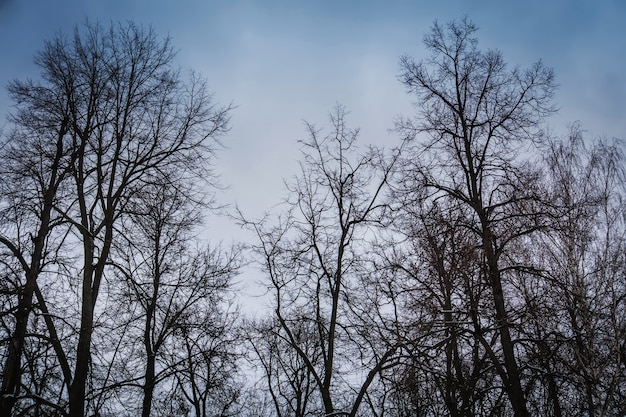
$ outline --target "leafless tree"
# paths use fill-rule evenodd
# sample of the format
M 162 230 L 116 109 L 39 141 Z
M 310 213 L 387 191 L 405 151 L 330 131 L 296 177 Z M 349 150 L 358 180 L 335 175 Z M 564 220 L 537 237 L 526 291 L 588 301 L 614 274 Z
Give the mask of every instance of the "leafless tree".
M 118 313 L 102 313 L 113 333 L 122 329 L 126 334 L 119 334 L 118 339 L 141 340 L 142 348 L 138 349 L 134 343 L 114 344 L 108 355 L 115 361 L 121 356 L 134 360 L 133 370 L 144 369 L 143 375 L 120 373 L 115 381 L 110 381 L 111 372 L 102 372 L 108 377 L 101 383 L 104 391 L 108 385 L 118 390 L 141 386 L 143 401 L 141 415 L 150 417 L 154 398 L 159 385 L 175 386 L 183 375 L 203 364 L 214 369 L 203 390 L 196 383 L 192 384 L 201 395 L 207 395 L 210 387 L 223 386 L 236 376 L 235 360 L 238 352 L 233 342 L 233 320 L 222 316 L 234 317 L 234 313 L 222 313 L 233 277 L 237 269 L 237 250 L 229 254 L 217 248 L 201 248 L 193 233 L 201 220 L 201 207 L 190 199 L 191 183 L 184 187 L 181 179 L 177 188 L 167 184 L 148 184 L 141 192 L 141 197 L 128 204 L 130 214 L 122 226 L 120 238 L 116 241 L 111 260 L 115 273 L 112 288 L 108 289 L 109 299 L 117 292 L 113 305 L 133 313 L 123 320 Z M 132 404 L 124 404 L 125 409 L 130 409 Z
M 356 152 L 357 131 L 348 128 L 345 121 L 346 111 L 338 106 L 331 116 L 332 130 L 325 137 L 313 125 L 307 125 L 310 138 L 303 143 L 302 171 L 289 186 L 290 196 L 286 203 L 288 213 L 273 224 L 268 221 L 247 224 L 257 233 L 259 243 L 256 249 L 269 280 L 269 287 L 274 297 L 273 309 L 280 328 L 274 332 L 291 352 L 285 354 L 295 356 L 306 368 L 305 376 L 310 374 L 325 415 L 357 415 L 360 406 L 368 400 L 368 392 L 381 371 L 391 363 L 400 348 L 393 339 L 381 346 L 374 340 L 368 340 L 369 333 L 365 322 L 359 317 L 360 301 L 366 302 L 358 280 L 367 264 L 366 242 L 385 218 L 387 206 L 382 203 L 382 191 L 386 185 L 389 167 L 382 163 L 381 153 L 373 148 L 360 157 Z M 304 338 L 302 332 L 311 332 Z
M 26 91 L 22 84 L 15 82 L 9 85 L 9 93 L 18 104 L 18 112 L 11 119 L 14 128 L 0 145 L 0 157 L 3 161 L 0 171 L 0 243 L 7 258 L 16 262 L 4 261 L 11 264 L 11 278 L 5 281 L 13 286 L 6 289 L 13 298 L 11 310 L 13 321 L 7 332 L 8 341 L 2 377 L 2 390 L 0 394 L 0 414 L 9 415 L 14 404 L 20 397 L 20 385 L 23 363 L 22 358 L 29 320 L 31 316 L 38 279 L 45 269 L 58 260 L 58 248 L 62 241 L 65 230 L 55 235 L 53 233 L 65 220 L 53 209 L 67 192 L 66 183 L 71 172 L 72 157 L 70 128 L 67 109 L 63 107 L 58 92 L 42 88 L 35 91 Z
M 554 415 L 586 414 L 591 416 L 620 415 L 624 413 L 624 402 L 626 371 L 624 364 L 624 346 L 626 315 L 626 289 L 624 284 L 625 248 L 626 234 L 624 204 L 626 170 L 620 144 L 603 141 L 590 141 L 586 144 L 579 124 L 573 124 L 567 139 L 551 141 L 545 152 L 547 192 L 559 216 L 552 226 L 534 240 L 532 256 L 541 260 L 546 285 L 538 285 L 528 281 L 525 290 L 526 302 L 533 306 L 533 326 L 528 329 L 528 338 L 536 341 L 535 362 L 544 372 Z M 563 397 L 576 400 L 564 401 Z
M 489 322 L 489 288 L 485 281 L 485 272 L 479 253 L 480 243 L 474 233 L 466 227 L 466 212 L 458 205 L 449 206 L 444 200 L 431 201 L 410 198 L 402 193 L 393 193 L 395 218 L 388 237 L 382 240 L 377 251 L 380 272 L 375 279 L 381 283 L 379 292 L 383 292 L 397 313 L 395 325 L 404 338 L 408 353 L 399 366 L 393 369 L 387 379 L 391 389 L 389 409 L 398 415 L 424 414 L 462 416 L 481 414 L 490 402 L 498 403 L 494 395 L 501 386 L 498 375 L 490 364 L 490 360 L 495 354 L 492 344 L 497 332 Z
M 236 311 L 228 309 L 232 306 L 219 299 L 219 288 L 215 288 L 212 299 L 204 307 L 200 304 L 200 308 L 187 318 L 187 322 L 180 325 L 175 339 L 176 347 L 183 346 L 172 350 L 171 358 L 177 361 L 170 366 L 177 366 L 176 379 L 176 388 L 187 401 L 195 417 L 220 416 L 224 417 L 238 415 L 240 411 L 240 399 L 243 388 L 243 382 L 239 376 L 240 366 L 239 361 L 242 357 L 241 346 L 236 329 Z
M 281 417 L 291 416 L 302 417 L 324 413 L 311 369 L 311 366 L 319 366 L 322 358 L 321 351 L 316 340 L 316 330 L 312 321 L 305 318 L 295 321 L 301 328 L 293 330 L 293 334 L 300 348 L 308 359 L 309 364 L 293 349 L 285 338 L 279 322 L 275 317 L 255 322 L 250 322 L 245 325 L 248 342 L 251 347 L 252 363 L 254 367 L 262 377 L 258 384 L 259 389 L 263 388 L 271 399 L 276 416 Z
M 554 110 L 551 100 L 555 85 L 552 71 L 539 62 L 526 69 L 508 68 L 500 52 L 491 50 L 484 53 L 477 48 L 476 26 L 466 18 L 442 26 L 436 22 L 423 42 L 431 53 L 430 58 L 417 63 L 409 57 L 402 58 L 401 80 L 417 100 L 418 118 L 400 122 L 399 128 L 405 135 L 406 147 L 411 149 L 405 165 L 406 176 L 404 180 L 406 192 L 425 187 L 428 199 L 442 199 L 467 208 L 466 227 L 479 238 L 480 249 L 491 294 L 493 316 L 498 330 L 501 354 L 491 359 L 502 381 L 515 416 L 529 415 L 512 333 L 516 323 L 506 289 L 510 266 L 503 261 L 509 248 L 517 239 L 532 233 L 542 226 L 542 212 L 533 183 L 539 175 L 531 165 L 522 163 L 523 150 L 542 136 L 541 121 Z M 488 350 L 493 348 L 483 341 L 483 347 Z
M 57 349 L 58 360 L 63 364 L 65 382 L 68 387 L 69 416 L 82 416 L 85 411 L 85 392 L 89 369 L 94 320 L 98 297 L 116 235 L 116 227 L 127 212 L 130 203 L 144 187 L 152 183 L 165 183 L 177 187 L 174 178 L 168 177 L 167 172 L 182 172 L 186 175 L 211 178 L 207 164 L 216 143 L 214 139 L 227 129 L 228 109 L 215 106 L 203 80 L 193 76 L 185 82 L 173 64 L 175 55 L 168 39 L 160 40 L 151 29 L 142 28 L 131 23 L 104 28 L 97 24 L 88 23 L 82 28 L 77 28 L 70 39 L 60 34 L 46 44 L 35 60 L 42 71 L 41 81 L 14 82 L 11 87 L 12 94 L 19 107 L 17 121 L 23 128 L 45 130 L 43 138 L 55 137 L 55 146 L 45 146 L 53 152 L 42 164 L 42 175 L 35 177 L 44 185 L 37 189 L 43 203 L 41 213 L 48 213 L 71 225 L 71 240 L 79 242 L 82 265 L 78 268 L 80 275 L 80 315 L 74 356 Z M 43 222 L 34 230 L 43 245 L 50 225 Z M 39 263 L 36 247 L 28 271 L 37 272 Z M 21 348 L 20 323 L 12 349 L 18 352 Z M 57 190 L 61 177 L 68 182 L 61 199 Z M 50 319 L 47 323 L 50 336 L 58 332 Z M 6 390 L 14 394 L 17 385 L 9 380 Z M 36 279 L 26 278 L 30 292 L 36 285 Z M 22 311 L 29 313 L 27 293 Z M 11 240 L 3 239 L 5 246 Z

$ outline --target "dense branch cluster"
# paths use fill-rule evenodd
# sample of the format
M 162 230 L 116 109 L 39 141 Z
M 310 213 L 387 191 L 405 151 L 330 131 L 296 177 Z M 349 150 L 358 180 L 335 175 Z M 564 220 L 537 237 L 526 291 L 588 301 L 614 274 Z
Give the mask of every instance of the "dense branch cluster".
M 175 56 L 168 39 L 160 40 L 152 31 L 130 23 L 104 28 L 94 23 L 48 42 L 34 60 L 43 73 L 40 81 L 13 81 L 8 89 L 16 105 L 9 133 L 0 139 L 0 338 L 1 370 L 0 415 L 67 416 L 333 416 L 623 416 L 626 410 L 626 167 L 619 140 L 588 140 L 577 122 L 562 136 L 545 133 L 544 120 L 554 112 L 554 73 L 540 61 L 527 69 L 508 67 L 500 52 L 479 50 L 475 24 L 464 18 L 445 25 L 435 23 L 423 41 L 430 55 L 418 61 L 402 56 L 400 81 L 415 99 L 416 115 L 397 121 L 398 144 L 391 151 L 359 145 L 359 130 L 348 127 L 346 109 L 339 105 L 331 112 L 329 130 L 306 124 L 308 138 L 301 142 L 300 172 L 287 182 L 285 202 L 260 220 L 238 213 L 231 217 L 254 235 L 252 245 L 228 248 L 209 246 L 197 235 L 212 201 L 216 175 L 209 168 L 221 135 L 228 130 L 230 107 L 217 107 L 201 77 L 184 78 L 173 65 Z M 257 261 L 271 308 L 253 319 L 240 316 L 233 280 L 248 257 Z

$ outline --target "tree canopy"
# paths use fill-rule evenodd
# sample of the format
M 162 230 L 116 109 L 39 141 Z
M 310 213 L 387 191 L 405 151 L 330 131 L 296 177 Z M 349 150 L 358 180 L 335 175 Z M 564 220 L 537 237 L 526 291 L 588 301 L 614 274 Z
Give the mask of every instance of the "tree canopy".
M 229 131 L 232 107 L 216 104 L 204 78 L 178 69 L 172 42 L 139 25 L 84 23 L 70 35 L 58 34 L 34 57 L 41 78 L 12 81 L 7 88 L 16 107 L 0 140 L 0 290 L 1 415 L 64 416 L 338 416 L 623 416 L 626 412 L 626 171 L 621 141 L 587 138 L 580 123 L 573 123 L 562 135 L 546 129 L 545 119 L 555 112 L 555 74 L 541 60 L 527 67 L 508 65 L 500 51 L 479 49 L 477 25 L 467 18 L 434 24 L 424 38 L 426 57 L 401 56 L 399 80 L 414 100 L 414 114 L 400 117 L 394 128 L 398 141 L 387 149 L 362 144 L 359 128 L 351 127 L 349 110 L 339 104 L 329 113 L 328 128 L 306 122 L 298 173 L 285 183 L 285 200 L 259 220 L 237 209 L 224 219 L 251 231 L 251 241 L 230 246 L 209 244 L 200 232 L 213 212 L 218 172 L 211 170 L 221 138 Z M 252 318 L 239 313 L 239 291 L 252 284 L 240 271 L 255 265 L 268 305 Z

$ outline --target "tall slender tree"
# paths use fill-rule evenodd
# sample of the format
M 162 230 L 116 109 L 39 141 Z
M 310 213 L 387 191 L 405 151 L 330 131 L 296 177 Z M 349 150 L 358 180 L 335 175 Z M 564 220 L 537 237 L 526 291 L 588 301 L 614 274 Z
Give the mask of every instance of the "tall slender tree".
M 279 325 L 278 336 L 306 368 L 304 375 L 310 375 L 314 382 L 316 396 L 322 404 L 309 404 L 312 410 L 319 408 L 327 415 L 343 415 L 356 416 L 360 407 L 369 399 L 368 394 L 377 376 L 394 359 L 399 348 L 392 337 L 388 345 L 379 343 L 368 330 L 368 323 L 359 316 L 362 287 L 357 282 L 368 262 L 364 251 L 366 238 L 385 220 L 386 206 L 382 201 L 382 191 L 387 183 L 389 167 L 382 164 L 380 152 L 372 148 L 361 156 L 356 153 L 357 130 L 348 129 L 345 119 L 346 113 L 340 105 L 331 116 L 332 130 L 326 135 L 308 124 L 310 138 L 303 143 L 302 172 L 289 187 L 288 213 L 280 224 L 267 226 L 267 222 L 247 223 L 257 234 L 259 243 L 256 249 L 262 261 L 274 299 L 273 309 Z
M 0 147 L 0 157 L 3 161 L 0 171 L 0 243 L 7 252 L 7 256 L 17 262 L 20 277 L 12 291 L 18 297 L 13 314 L 14 319 L 13 328 L 9 330 L 9 341 L 0 394 L 0 414 L 9 415 L 20 394 L 21 375 L 23 363 L 22 358 L 25 340 L 39 278 L 46 266 L 54 262 L 62 238 L 53 236 L 54 229 L 63 224 L 63 218 L 55 209 L 66 192 L 66 184 L 71 172 L 73 153 L 67 104 L 59 92 L 41 87 L 35 96 L 21 83 L 15 82 L 9 85 L 10 96 L 18 103 L 18 111 L 11 119 L 14 129 Z
M 536 340 L 535 359 L 549 377 L 548 383 L 552 408 L 565 415 L 586 414 L 591 416 L 623 414 L 625 393 L 624 340 L 626 333 L 626 289 L 624 283 L 626 231 L 624 201 L 626 178 L 626 169 L 620 143 L 609 141 L 585 141 L 579 124 L 574 124 L 565 140 L 552 141 L 545 151 L 547 191 L 551 202 L 558 210 L 559 216 L 549 229 L 533 240 L 533 255 L 540 260 L 547 284 L 536 289 L 529 285 L 526 291 L 528 302 L 538 306 L 534 310 L 548 310 L 533 317 L 533 332 L 529 331 L 528 337 Z M 574 397 L 576 401 L 561 401 L 566 396 Z M 539 299 L 550 300 L 549 304 L 541 303 Z
M 19 106 L 19 114 L 28 115 L 40 110 L 48 124 L 40 127 L 49 129 L 48 137 L 57 136 L 57 146 L 52 148 L 62 156 L 70 155 L 65 176 L 69 176 L 66 194 L 59 198 L 58 193 L 50 198 L 41 197 L 55 215 L 71 226 L 72 238 L 80 242 L 82 263 L 80 267 L 80 316 L 72 371 L 65 374 L 70 416 L 83 416 L 85 411 L 85 392 L 89 369 L 95 310 L 99 294 L 120 220 L 126 215 L 130 203 L 147 184 L 164 183 L 176 188 L 176 180 L 167 172 L 178 172 L 211 178 L 207 163 L 212 155 L 216 138 L 227 129 L 229 109 L 215 107 L 204 81 L 192 75 L 188 82 L 183 79 L 174 64 L 175 55 L 168 39 L 160 40 L 153 31 L 131 23 L 114 25 L 107 29 L 97 24 L 86 23 L 83 28 L 77 28 L 71 38 L 60 35 L 49 41 L 37 56 L 36 64 L 42 69 L 41 81 L 14 82 L 12 86 L 13 95 Z M 53 173 L 57 165 L 45 163 L 42 177 L 45 184 L 42 195 L 53 193 L 61 175 Z M 30 128 L 37 128 L 38 119 L 23 117 L 18 122 Z M 64 363 L 71 361 L 67 353 L 58 351 L 59 360 Z M 15 332 L 17 338 L 13 350 L 20 351 L 20 332 Z M 48 322 L 50 336 L 56 333 L 53 320 Z M 15 382 L 9 382 L 5 390 L 15 392 Z M 37 260 L 30 270 L 37 271 Z M 27 279 L 31 289 L 33 280 Z M 47 229 L 43 227 L 42 240 Z
M 492 304 L 502 355 L 492 362 L 498 370 L 514 413 L 518 417 L 529 415 L 512 333 L 515 323 L 510 313 L 511 301 L 506 292 L 507 271 L 503 256 L 514 240 L 531 233 L 542 225 L 541 211 L 533 184 L 537 174 L 527 165 L 521 163 L 522 151 L 542 135 L 541 120 L 555 110 L 551 102 L 555 86 L 553 72 L 539 62 L 524 70 L 516 67 L 509 70 L 500 52 L 491 50 L 484 52 L 478 49 L 475 34 L 478 28 L 466 18 L 442 26 L 436 22 L 423 42 L 432 55 L 421 63 L 405 56 L 401 61 L 402 71 L 401 80 L 417 100 L 418 118 L 399 123 L 406 137 L 407 147 L 413 150 L 406 162 L 407 171 L 414 172 L 406 179 L 407 191 L 416 184 L 429 190 L 427 194 L 430 199 L 442 198 L 469 209 L 465 225 L 479 237 L 486 275 L 491 291 Z

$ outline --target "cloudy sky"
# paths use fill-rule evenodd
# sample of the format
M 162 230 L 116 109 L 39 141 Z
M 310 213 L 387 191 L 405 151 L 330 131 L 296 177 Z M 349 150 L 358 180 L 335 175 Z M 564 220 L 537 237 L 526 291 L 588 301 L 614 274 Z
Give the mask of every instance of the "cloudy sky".
M 480 26 L 480 47 L 500 49 L 509 64 L 525 67 L 540 59 L 555 70 L 560 87 L 557 100 L 562 112 L 549 122 L 555 130 L 562 130 L 568 122 L 580 120 L 591 136 L 626 137 L 626 2 L 622 0 L 532 0 L 519 1 L 489 0 L 388 0 L 384 1 L 294 0 L 0 0 L 0 82 L 3 88 L 13 78 L 38 77 L 32 61 L 33 54 L 58 31 L 69 33 L 75 25 L 88 20 L 105 23 L 129 20 L 152 27 L 162 36 L 170 35 L 179 51 L 178 64 L 201 72 L 208 79 L 217 101 L 238 106 L 232 115 L 232 131 L 223 139 L 228 148 L 221 153 L 216 169 L 229 189 L 220 195 L 221 202 L 239 205 L 246 213 L 256 217 L 283 197 L 283 178 L 288 178 L 297 172 L 298 140 L 306 137 L 303 120 L 325 127 L 328 113 L 337 102 L 345 105 L 350 112 L 348 124 L 361 128 L 361 142 L 393 147 L 399 142 L 390 130 L 395 116 L 411 114 L 411 99 L 397 80 L 399 56 L 425 57 L 420 41 L 435 19 L 442 23 L 466 15 Z M 0 94 L 0 124 L 2 128 L 10 104 L 4 88 Z M 228 240 L 237 233 L 226 227 L 217 227 L 213 229 L 217 238 Z

